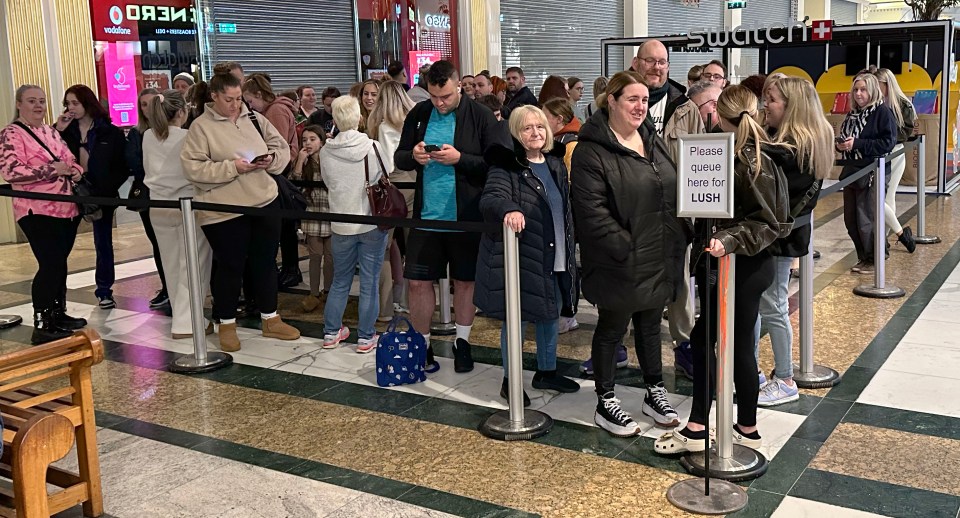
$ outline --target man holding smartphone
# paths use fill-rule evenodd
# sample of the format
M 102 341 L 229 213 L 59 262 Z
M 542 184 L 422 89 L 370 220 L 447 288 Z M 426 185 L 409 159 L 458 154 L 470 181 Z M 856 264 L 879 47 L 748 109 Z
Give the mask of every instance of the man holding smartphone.
M 504 139 L 491 110 L 460 94 L 459 73 L 449 61 L 438 61 L 432 65 L 426 75 L 427 89 L 431 98 L 418 104 L 407 115 L 394 159 L 397 169 L 418 171 L 414 203 L 414 219 L 456 221 L 482 221 L 478 203 L 486 180 L 488 167 L 483 158 L 484 151 L 494 142 Z M 480 235 L 476 233 L 422 229 L 412 229 L 408 238 L 404 277 L 409 280 L 409 301 L 412 323 L 417 330 L 423 333 L 429 346 L 429 330 L 436 302 L 433 283 L 447 275 L 447 268 L 454 285 L 454 308 L 456 324 L 456 338 L 454 350 L 456 372 L 470 372 L 473 368 L 469 337 L 475 313 L 473 301 L 474 282 Z M 432 348 L 428 347 L 427 372 L 435 372 L 439 367 L 433 357 Z

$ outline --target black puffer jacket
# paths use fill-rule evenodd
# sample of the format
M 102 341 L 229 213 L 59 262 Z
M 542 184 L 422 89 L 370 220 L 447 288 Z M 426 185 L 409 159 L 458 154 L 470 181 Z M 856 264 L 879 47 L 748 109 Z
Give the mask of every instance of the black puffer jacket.
M 799 204 L 808 193 L 814 184 L 822 184 L 822 180 L 817 180 L 813 172 L 807 167 L 802 167 L 795 154 L 791 151 L 777 147 L 778 151 L 770 153 L 771 158 L 780 166 L 787 179 L 790 199 L 789 204 L 791 210 Z M 807 255 L 811 236 L 812 223 L 795 227 L 788 236 L 778 239 L 770 245 L 769 250 L 773 256 L 792 257 L 801 257 Z M 818 200 L 818 195 L 813 195 L 795 217 L 798 219 L 811 213 L 816 207 Z
M 780 219 L 777 209 L 789 206 L 788 192 L 777 191 L 775 174 L 780 174 L 778 170 L 792 159 L 792 155 L 785 147 L 765 145 L 761 146 L 760 163 L 760 173 L 755 175 L 757 155 L 755 144 L 750 140 L 735 159 L 734 218 L 716 220 L 717 231 L 712 236 L 722 242 L 726 253 L 753 256 L 767 249 L 779 236 Z M 784 218 L 788 210 L 784 210 Z
M 581 254 L 582 291 L 587 300 L 601 307 L 631 312 L 662 307 L 674 299 L 682 278 L 685 249 L 688 242 L 687 225 L 676 217 L 677 175 L 662 139 L 657 136 L 651 124 L 643 124 L 639 130 L 644 140 L 647 158 L 621 145 L 609 127 L 607 110 L 598 110 L 581 129 L 577 146 L 572 156 L 571 199 Z
M 79 161 L 81 146 L 86 146 L 89 154 L 88 169 L 86 175 L 94 186 L 94 194 L 98 196 L 115 197 L 119 196 L 119 188 L 127 179 L 130 175 L 130 170 L 127 164 L 125 156 L 127 142 L 123 131 L 106 119 L 96 119 L 87 134 L 87 143 L 82 145 L 78 120 L 73 120 L 61 134 L 69 149 Z
M 522 321 L 550 320 L 575 314 L 579 293 L 574 252 L 573 224 L 567 180 L 567 172 L 562 159 L 564 145 L 557 145 L 546 160 L 553 178 L 565 202 L 565 243 L 555 243 L 555 233 L 552 215 L 543 186 L 531 170 L 520 142 L 514 141 L 514 150 L 499 145 L 491 148 L 484 157 L 492 165 L 479 203 L 485 221 L 502 224 L 505 214 L 514 211 L 522 212 L 525 219 L 525 227 L 519 238 L 521 304 Z M 484 234 L 481 239 L 476 275 L 474 302 L 488 317 L 505 320 L 505 287 L 504 254 L 502 233 Z M 558 246 L 563 246 L 566 251 L 566 271 L 554 273 L 555 252 Z M 558 308 L 553 290 L 553 276 L 560 287 L 562 307 Z

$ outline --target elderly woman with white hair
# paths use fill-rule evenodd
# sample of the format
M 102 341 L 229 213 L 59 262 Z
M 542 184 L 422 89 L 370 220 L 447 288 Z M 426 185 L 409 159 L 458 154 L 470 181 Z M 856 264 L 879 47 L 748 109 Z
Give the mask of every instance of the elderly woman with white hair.
M 323 348 L 334 348 L 349 337 L 351 331 L 341 323 L 356 266 L 360 265 L 359 323 L 357 353 L 368 353 L 375 349 L 378 339 L 375 323 L 379 310 L 379 275 L 383 262 L 388 233 L 373 225 L 335 222 L 331 223 L 331 240 L 334 269 L 333 281 L 324 310 L 324 335 Z M 382 151 L 378 142 L 358 130 L 361 118 L 360 104 L 354 96 L 344 96 L 333 100 L 332 117 L 340 132 L 333 139 L 329 139 L 320 152 L 321 176 L 329 192 L 329 207 L 331 213 L 371 216 L 372 212 L 365 189 L 367 174 L 371 185 L 375 184 L 385 172 Z

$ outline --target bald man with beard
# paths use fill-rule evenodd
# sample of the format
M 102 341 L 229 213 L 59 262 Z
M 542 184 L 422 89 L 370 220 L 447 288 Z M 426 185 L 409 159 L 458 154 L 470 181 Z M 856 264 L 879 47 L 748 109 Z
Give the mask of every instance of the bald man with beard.
M 648 119 L 655 127 L 658 134 L 662 136 L 666 120 L 667 105 L 677 98 L 683 96 L 685 89 L 678 83 L 669 80 L 669 59 L 667 48 L 659 40 L 649 40 L 640 45 L 636 56 L 633 60 L 632 69 L 640 73 L 649 90 Z

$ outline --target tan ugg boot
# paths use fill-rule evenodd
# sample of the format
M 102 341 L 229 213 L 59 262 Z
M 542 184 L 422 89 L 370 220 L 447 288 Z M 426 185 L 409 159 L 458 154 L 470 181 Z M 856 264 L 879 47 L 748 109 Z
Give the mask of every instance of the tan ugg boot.
M 221 350 L 225 352 L 232 352 L 239 351 L 241 347 L 239 338 L 236 331 L 236 323 L 231 323 L 229 324 L 219 324 L 219 332 L 218 332 Z
M 281 340 L 296 340 L 301 336 L 300 331 L 294 327 L 283 322 L 279 316 L 276 316 L 262 321 L 262 336 L 270 338 L 275 338 Z

